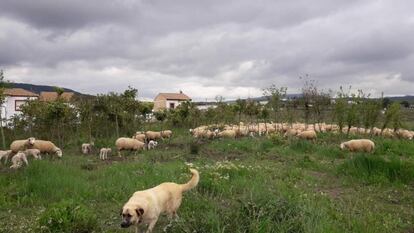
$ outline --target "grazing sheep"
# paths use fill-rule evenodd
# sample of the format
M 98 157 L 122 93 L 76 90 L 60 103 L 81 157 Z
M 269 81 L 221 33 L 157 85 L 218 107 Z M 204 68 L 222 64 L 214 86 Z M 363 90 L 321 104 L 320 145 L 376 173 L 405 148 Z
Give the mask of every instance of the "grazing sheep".
M 12 157 L 12 164 L 9 168 L 16 169 L 20 168 L 23 164 L 24 162 L 27 166 L 28 164 L 28 163 L 26 155 L 24 152 L 19 151 L 19 152 Z
M 149 141 L 150 140 L 155 140 L 162 139 L 161 132 L 150 131 L 146 131 L 148 132 L 145 132 L 146 139 Z
M 82 153 L 86 155 L 92 153 L 92 149 L 94 144 L 92 143 L 83 143 L 81 147 Z
M 108 154 L 110 155 L 112 153 L 112 149 L 110 148 L 101 148 L 100 152 L 100 156 L 99 154 L 101 160 L 106 160 L 108 158 Z
M 368 139 L 360 139 L 356 140 L 351 140 L 340 144 L 340 147 L 342 150 L 347 149 L 352 152 L 360 151 L 367 152 L 372 152 L 375 148 L 375 143 L 372 141 Z
M 288 137 L 295 136 L 300 132 L 300 130 L 294 129 L 287 129 L 287 130 L 284 135 L 284 137 Z
M 172 131 L 170 130 L 164 130 L 159 133 L 161 133 L 161 137 L 164 138 L 171 138 L 172 134 Z
M 406 130 L 402 130 L 400 129 L 396 131 L 396 134 L 399 138 L 411 140 L 413 139 L 414 133 L 413 135 L 410 131 Z
M 121 150 L 134 150 L 136 151 L 145 149 L 145 143 L 138 141 L 139 140 L 129 138 L 121 137 L 116 140 L 115 145 L 116 145 L 119 157 L 121 157 Z
M 11 149 L 13 153 L 16 153 L 20 151 L 23 151 L 29 148 L 32 148 L 36 141 L 37 140 L 33 137 L 30 137 L 30 138 L 23 140 L 17 140 L 13 141 L 10 145 L 10 151 Z
M 313 130 L 308 130 L 301 132 L 297 134 L 297 137 L 301 139 L 313 140 L 317 138 L 317 135 L 315 131 Z
M 61 158 L 63 154 L 61 149 L 55 146 L 55 144 L 50 141 L 40 140 L 36 140 L 33 146 L 34 149 L 36 149 L 40 150 L 41 153 L 51 154 L 55 154 L 60 158 Z
M 225 130 L 223 131 L 218 133 L 217 136 L 221 138 L 235 138 L 236 136 L 236 131 L 234 130 Z
M 148 143 L 148 150 L 152 149 L 156 149 L 155 148 L 158 144 L 158 142 L 153 140 L 150 140 Z
M 41 157 L 40 153 L 41 153 L 39 149 L 27 149 L 23 152 L 27 155 L 25 156 L 33 156 L 35 160 L 36 159 L 41 159 Z
M 1 162 L 1 161 L 4 157 L 5 159 L 5 165 L 7 162 L 9 157 L 12 153 L 12 150 L 8 150 L 4 151 L 0 151 L 0 164 Z
M 142 142 L 145 142 L 146 136 L 146 135 L 142 133 L 138 133 L 138 131 L 132 138 Z

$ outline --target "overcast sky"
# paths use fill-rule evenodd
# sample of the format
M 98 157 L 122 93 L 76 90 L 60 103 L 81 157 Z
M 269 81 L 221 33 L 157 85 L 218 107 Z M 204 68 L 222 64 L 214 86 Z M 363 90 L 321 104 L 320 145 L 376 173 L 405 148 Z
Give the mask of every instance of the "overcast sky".
M 4 70 L 6 78 L 12 81 L 63 86 L 88 94 L 106 93 L 110 91 L 122 91 L 130 85 L 138 89 L 140 97 L 153 98 L 159 92 L 175 92 L 182 90 L 196 100 L 214 99 L 217 94 L 229 99 L 262 95 L 262 89 L 272 84 L 287 86 L 290 93 L 298 93 L 303 83 L 298 77 L 308 74 L 323 88 L 337 89 L 341 85 L 354 87 L 376 95 L 383 91 L 386 95 L 397 95 L 414 94 L 414 1 L 410 0 L 299 0 L 293 1 L 271 0 L 267 1 L 233 0 L 147 0 L 0 0 L 0 68 Z

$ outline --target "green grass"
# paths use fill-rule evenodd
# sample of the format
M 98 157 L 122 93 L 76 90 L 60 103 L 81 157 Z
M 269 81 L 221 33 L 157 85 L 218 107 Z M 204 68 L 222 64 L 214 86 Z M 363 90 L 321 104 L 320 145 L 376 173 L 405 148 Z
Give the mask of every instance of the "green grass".
M 322 134 L 316 142 L 288 139 L 278 136 L 254 138 L 206 140 L 198 142 L 189 137 L 186 130 L 180 130 L 171 140 L 162 142 L 156 150 L 142 152 L 136 156 L 129 154 L 126 159 L 112 158 L 108 161 L 99 161 L 97 155 L 83 156 L 76 147 L 66 147 L 63 159 L 30 161 L 30 165 L 18 171 L 11 171 L 3 165 L 0 169 L 0 232 L 132 232 L 120 228 L 119 210 L 135 191 L 152 187 L 166 181 L 182 183 L 189 180 L 188 161 L 200 171 L 201 179 L 197 188 L 185 194 L 179 213 L 180 218 L 169 227 L 167 232 L 324 232 L 409 232 L 413 230 L 414 208 L 414 142 L 374 138 L 377 148 L 373 154 L 343 152 L 337 145 L 346 139 L 344 135 Z M 161 217 L 154 232 L 161 232 L 168 223 L 167 217 Z M 110 140 L 97 142 L 106 146 Z

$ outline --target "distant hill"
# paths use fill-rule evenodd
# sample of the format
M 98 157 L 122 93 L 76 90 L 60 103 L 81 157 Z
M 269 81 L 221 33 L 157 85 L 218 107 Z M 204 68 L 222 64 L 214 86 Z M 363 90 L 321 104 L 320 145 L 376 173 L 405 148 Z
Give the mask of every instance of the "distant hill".
M 42 85 L 38 85 L 23 83 L 11 83 L 11 87 L 14 88 L 21 88 L 35 93 L 38 94 L 43 91 L 47 91 L 50 92 L 50 91 L 54 91 L 55 86 Z M 65 92 L 72 92 L 76 94 L 77 95 L 84 95 L 81 93 L 67 88 L 63 88 Z
M 414 96 L 407 95 L 405 96 L 396 96 L 386 97 L 384 98 L 388 98 L 393 101 L 399 102 L 403 101 L 407 101 L 411 103 L 414 103 Z

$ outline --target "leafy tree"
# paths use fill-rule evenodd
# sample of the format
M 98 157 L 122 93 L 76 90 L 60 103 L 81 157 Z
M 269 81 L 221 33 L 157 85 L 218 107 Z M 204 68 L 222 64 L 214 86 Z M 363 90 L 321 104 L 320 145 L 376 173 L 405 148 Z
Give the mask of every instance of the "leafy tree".
M 392 102 L 391 99 L 390 99 L 386 97 L 387 98 L 383 98 L 382 106 L 384 109 L 389 107 Z
M 281 120 L 277 119 L 279 118 L 278 113 L 281 106 L 281 102 L 286 96 L 287 92 L 287 88 L 286 87 L 282 87 L 278 88 L 276 85 L 272 84 L 271 86 L 263 90 L 263 95 L 267 98 L 269 107 L 273 112 L 273 117 L 276 122 Z
M 406 100 L 402 101 L 400 103 L 403 107 L 408 108 L 410 107 L 410 103 Z
M 6 88 L 7 88 L 9 84 L 5 79 L 3 70 L 0 70 L 0 131 L 2 139 L 2 144 L 3 148 L 6 148 L 5 136 L 4 133 L 3 124 L 2 111 L 2 107 L 5 101 L 6 96 L 5 96 L 4 92 Z

